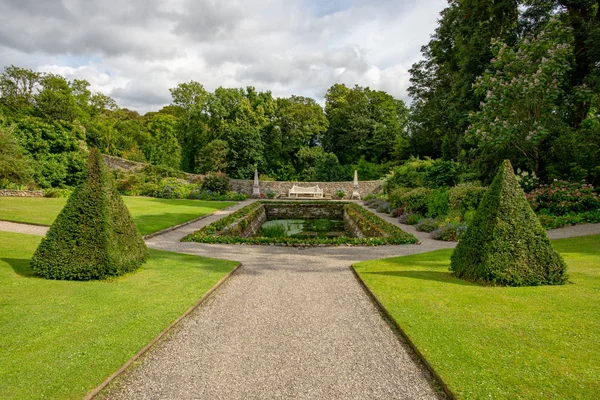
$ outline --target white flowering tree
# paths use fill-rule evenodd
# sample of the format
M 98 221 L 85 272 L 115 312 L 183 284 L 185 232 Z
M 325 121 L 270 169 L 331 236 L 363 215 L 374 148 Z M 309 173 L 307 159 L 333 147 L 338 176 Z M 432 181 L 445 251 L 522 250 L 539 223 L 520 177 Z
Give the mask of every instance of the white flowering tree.
M 493 41 L 493 57 L 490 68 L 474 82 L 475 93 L 484 97 L 479 111 L 470 115 L 470 125 L 466 133 L 466 140 L 477 145 L 480 152 L 501 152 L 507 149 L 516 149 L 534 169 L 537 174 L 539 167 L 539 148 L 544 139 L 561 124 L 561 113 L 564 109 L 564 93 L 562 88 L 572 57 L 571 33 L 557 20 L 551 20 L 537 36 L 521 38 L 513 48 L 500 41 Z

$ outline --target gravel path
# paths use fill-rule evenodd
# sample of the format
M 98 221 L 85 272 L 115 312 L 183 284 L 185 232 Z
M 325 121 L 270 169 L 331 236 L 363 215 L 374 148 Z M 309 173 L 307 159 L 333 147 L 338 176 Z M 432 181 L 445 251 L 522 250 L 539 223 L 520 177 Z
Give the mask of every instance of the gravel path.
M 45 236 L 49 228 L 48 227 L 29 224 L 12 222 L 0 220 L 0 231 L 4 231 L 9 232 L 35 235 L 41 236 Z
M 243 265 L 210 299 L 186 318 L 169 337 L 144 356 L 139 366 L 128 371 L 104 398 L 111 399 L 178 399 L 205 398 L 210 399 L 307 398 L 330 399 L 363 399 L 368 398 L 437 399 L 445 397 L 432 383 L 432 379 L 407 347 L 388 326 L 354 277 L 349 267 L 352 263 L 360 260 L 433 250 L 431 246 L 338 247 L 302 248 L 271 246 L 217 245 L 178 242 L 180 238 L 212 222 L 208 218 L 146 241 L 149 247 L 198 255 L 242 261 Z

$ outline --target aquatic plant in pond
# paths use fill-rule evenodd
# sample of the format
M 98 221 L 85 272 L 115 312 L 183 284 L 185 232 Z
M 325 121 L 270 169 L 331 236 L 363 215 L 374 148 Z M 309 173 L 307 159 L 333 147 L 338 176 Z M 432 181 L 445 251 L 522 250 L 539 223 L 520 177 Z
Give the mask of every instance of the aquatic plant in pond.
M 323 218 L 319 219 L 310 219 L 306 220 L 298 219 L 285 219 L 266 221 L 261 227 L 256 236 L 272 238 L 279 237 L 293 237 L 297 238 L 312 237 L 322 238 L 326 237 L 347 236 L 351 236 L 345 229 L 343 220 L 335 220 Z
M 299 233 L 303 231 L 304 220 L 292 219 L 283 219 L 281 220 L 274 220 L 265 222 L 261 227 L 260 231 L 258 236 L 274 238 L 272 237 L 282 237 L 291 236 Z

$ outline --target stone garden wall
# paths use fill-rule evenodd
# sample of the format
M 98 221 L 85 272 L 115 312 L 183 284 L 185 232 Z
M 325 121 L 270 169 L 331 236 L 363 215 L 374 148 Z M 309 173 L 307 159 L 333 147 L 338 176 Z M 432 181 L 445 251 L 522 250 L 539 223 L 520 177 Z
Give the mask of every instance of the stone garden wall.
M 338 189 L 343 189 L 346 193 L 345 199 L 350 199 L 353 192 L 353 181 L 343 182 L 295 182 L 273 181 L 259 181 L 261 195 L 267 190 L 271 190 L 277 192 L 278 196 L 287 197 L 289 191 L 294 184 L 303 187 L 309 187 L 318 185 L 323 191 L 325 197 L 333 197 Z M 383 181 L 378 180 L 376 181 L 359 181 L 358 185 L 359 187 L 358 191 L 361 197 L 363 197 L 380 189 Z M 252 196 L 253 180 L 242 180 L 230 179 L 232 190 L 239 193 L 245 193 Z
M 44 197 L 44 193 L 43 190 L 17 190 L 3 189 L 1 190 L 0 191 L 0 197 Z
M 344 199 L 350 199 L 353 192 L 353 181 L 341 182 L 303 182 L 281 181 L 260 181 L 260 190 L 263 195 L 267 189 L 277 192 L 279 197 L 288 197 L 288 192 L 294 184 L 304 187 L 314 186 L 318 185 L 324 192 L 324 197 L 333 197 L 338 189 L 344 190 L 347 195 Z M 134 171 L 138 171 L 144 168 L 148 164 L 128 160 L 117 157 L 107 155 L 103 155 L 105 163 L 112 169 L 118 169 Z M 253 180 L 246 180 L 230 179 L 232 190 L 239 193 L 245 193 L 252 196 Z M 381 188 L 382 181 L 359 181 L 359 194 L 363 197 Z M 186 173 L 190 182 L 197 182 L 202 179 L 202 175 L 190 174 Z
M 344 204 L 333 202 L 329 204 L 317 204 L 313 205 L 309 203 L 291 203 L 287 202 L 279 203 L 268 203 L 265 205 L 268 220 L 283 219 L 317 219 L 321 218 L 334 219 L 342 219 L 344 215 Z

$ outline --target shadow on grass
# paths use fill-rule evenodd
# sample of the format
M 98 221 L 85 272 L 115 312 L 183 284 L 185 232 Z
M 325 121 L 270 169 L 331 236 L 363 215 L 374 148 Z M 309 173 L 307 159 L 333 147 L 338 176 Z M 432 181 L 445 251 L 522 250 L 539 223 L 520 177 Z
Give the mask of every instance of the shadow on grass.
M 30 267 L 30 259 L 2 258 L 0 258 L 0 261 L 4 262 L 8 264 L 12 267 L 16 274 L 25 277 L 35 277 L 34 273 Z
M 381 275 L 396 277 L 408 278 L 441 282 L 443 283 L 459 285 L 466 286 L 476 286 L 478 285 L 455 278 L 448 272 L 428 271 L 383 271 L 381 272 L 361 272 L 362 274 Z

